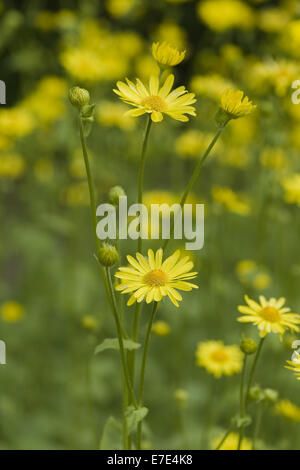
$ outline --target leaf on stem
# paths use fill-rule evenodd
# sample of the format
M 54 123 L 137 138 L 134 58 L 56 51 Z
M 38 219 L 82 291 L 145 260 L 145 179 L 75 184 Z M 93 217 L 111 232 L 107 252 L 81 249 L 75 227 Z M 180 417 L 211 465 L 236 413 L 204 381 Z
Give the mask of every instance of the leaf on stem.
M 108 349 L 114 350 L 118 350 L 120 349 L 119 342 L 118 338 L 106 338 L 100 345 L 96 346 L 94 353 L 95 355 L 99 353 Z M 130 339 L 123 339 L 123 345 L 125 350 L 129 350 L 130 351 L 135 350 L 141 347 L 142 346 L 138 343 L 137 343 Z

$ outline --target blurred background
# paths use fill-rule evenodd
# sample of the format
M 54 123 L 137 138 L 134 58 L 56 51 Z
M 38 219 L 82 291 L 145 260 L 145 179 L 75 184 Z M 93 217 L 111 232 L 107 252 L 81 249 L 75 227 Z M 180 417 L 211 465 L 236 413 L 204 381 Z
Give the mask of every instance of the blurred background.
M 300 4 L 295 0 L 270 1 L 264 0 L 191 0 L 15 1 L 0 2 L 0 30 L 1 78 L 6 84 L 6 105 L 0 105 L 0 217 L 1 229 L 0 338 L 7 343 L 7 364 L 0 367 L 0 449 L 87 449 L 116 447 L 117 426 L 102 434 L 108 416 L 120 419 L 121 408 L 119 356 L 113 350 L 94 355 L 95 346 L 105 338 L 115 336 L 114 326 L 94 258 L 88 194 L 75 114 L 67 99 L 68 88 L 77 85 L 87 87 L 96 106 L 95 121 L 88 143 L 97 193 L 97 203 L 107 202 L 109 188 L 121 184 L 128 195 L 129 203 L 135 202 L 139 155 L 145 120 L 123 117 L 127 108 L 112 91 L 117 80 L 140 78 L 145 81 L 157 70 L 151 55 L 152 41 L 165 41 L 187 51 L 186 60 L 175 69 L 176 83 L 197 94 L 197 117 L 184 124 L 168 119 L 153 126 L 149 148 L 145 181 L 147 203 L 177 202 L 199 157 L 215 131 L 214 119 L 222 92 L 229 87 L 242 89 L 257 105 L 257 111 L 250 116 L 230 123 L 208 161 L 188 202 L 205 202 L 205 247 L 199 252 L 190 252 L 198 272 L 199 290 L 186 294 L 179 310 L 166 301 L 161 305 L 158 319 L 167 323 L 152 334 L 144 403 L 151 409 L 145 428 L 144 448 L 210 448 L 212 440 L 225 429 L 238 408 L 238 375 L 217 379 L 195 365 L 197 342 L 219 338 L 226 344 L 239 344 L 242 331 L 257 339 L 257 328 L 237 323 L 237 305 L 243 303 L 243 295 L 285 297 L 293 312 L 300 312 L 299 284 L 300 276 L 299 238 L 300 230 L 300 107 L 291 102 L 291 83 L 300 77 Z M 287 399 L 300 407 L 299 382 L 283 366 L 291 358 L 293 337 L 286 334 L 281 344 L 277 336 L 268 337 L 257 373 L 257 382 L 278 391 L 281 399 Z M 299 449 L 300 408 L 278 412 L 270 405 L 264 414 L 259 448 Z M 129 241 L 122 246 L 122 254 L 135 253 L 136 243 Z M 124 314 L 128 326 L 132 323 L 133 309 L 127 308 Z M 142 317 L 142 332 L 146 325 L 149 312 L 145 307 Z M 183 408 L 178 388 L 185 391 Z M 170 244 L 169 251 L 181 246 L 176 241 Z M 158 248 L 158 242 L 148 242 L 148 246 Z

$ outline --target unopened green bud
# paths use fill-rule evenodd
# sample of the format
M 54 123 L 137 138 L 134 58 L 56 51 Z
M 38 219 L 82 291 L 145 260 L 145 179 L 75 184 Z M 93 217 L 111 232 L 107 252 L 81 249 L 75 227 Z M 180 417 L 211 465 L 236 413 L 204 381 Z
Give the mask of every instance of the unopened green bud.
M 114 205 L 117 206 L 119 205 L 119 198 L 123 196 L 126 196 L 126 194 L 124 190 L 121 186 L 115 186 L 111 188 L 109 192 L 109 202 Z
M 181 407 L 185 406 L 186 403 L 188 398 L 188 393 L 186 390 L 182 389 L 176 389 L 174 393 L 174 397 L 179 406 Z
M 72 105 L 76 107 L 81 111 L 82 107 L 88 105 L 90 98 L 89 92 L 85 89 L 75 86 L 77 87 L 72 87 L 69 91 L 69 99 Z
M 244 338 L 241 340 L 240 347 L 241 350 L 244 354 L 249 355 L 254 354 L 256 351 L 258 346 L 254 340 L 250 338 Z
M 264 395 L 259 385 L 254 385 L 256 386 L 251 387 L 249 392 L 249 396 L 248 397 L 250 401 L 255 402 L 261 401 L 264 397 Z
M 268 388 L 263 391 L 264 399 L 266 401 L 273 404 L 278 400 L 278 395 L 279 395 L 277 391 L 269 388 Z
M 98 319 L 91 315 L 85 315 L 81 320 L 81 324 L 84 329 L 91 331 L 96 331 L 98 328 L 99 324 Z
M 115 246 L 112 245 L 108 243 L 103 243 L 99 250 L 98 251 L 98 259 L 101 264 L 106 267 L 110 267 L 117 263 L 119 259 L 119 254 Z

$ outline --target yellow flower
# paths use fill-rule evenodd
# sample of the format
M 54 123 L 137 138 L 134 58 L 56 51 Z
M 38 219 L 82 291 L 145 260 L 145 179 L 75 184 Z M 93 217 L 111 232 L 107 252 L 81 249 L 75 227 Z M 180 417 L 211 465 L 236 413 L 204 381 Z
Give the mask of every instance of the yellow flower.
M 300 422 L 300 407 L 294 404 L 290 401 L 286 399 L 282 400 L 280 400 L 275 406 L 275 412 L 280 415 L 289 420 L 297 422 Z
M 127 15 L 134 6 L 135 8 L 137 1 L 135 0 L 106 0 L 106 7 L 110 14 L 116 18 L 122 17 Z
M 234 84 L 228 80 L 227 80 L 220 75 L 216 74 L 211 74 L 209 75 L 195 75 L 192 79 L 190 84 L 192 91 L 196 93 L 197 95 L 206 96 L 215 100 L 220 100 L 225 90 L 231 88 Z
M 97 330 L 99 326 L 99 322 L 97 318 L 92 315 L 86 315 L 82 317 L 81 322 L 82 327 L 87 330 L 91 331 L 95 331 Z
M 300 205 L 300 173 L 296 173 L 286 178 L 282 181 L 282 185 L 285 191 L 285 193 L 284 198 L 287 203 L 296 203 L 299 207 Z
M 242 216 L 247 216 L 251 212 L 251 208 L 249 202 L 242 196 L 233 192 L 230 188 L 226 187 L 213 186 L 211 191 L 213 199 L 227 209 L 227 210 Z
M 229 119 L 236 119 L 245 116 L 249 114 L 255 110 L 256 106 L 252 104 L 248 97 L 244 95 L 244 92 L 240 90 L 236 91 L 229 89 L 222 94 L 221 101 L 221 107 L 228 115 Z
M 297 380 L 300 380 L 300 354 L 297 352 L 295 352 L 296 356 L 292 361 L 286 361 L 289 365 L 284 367 L 293 371 L 297 378 Z
M 0 156 L 0 178 L 5 177 L 13 179 L 19 178 L 23 175 L 25 168 L 25 164 L 24 160 L 22 156 L 14 153 L 10 153 L 8 154 L 4 154 Z
M 239 438 L 239 434 L 237 433 L 231 432 L 227 437 L 223 444 L 222 445 L 219 450 L 237 450 L 238 446 Z M 252 450 L 252 445 L 253 447 L 252 441 L 249 439 L 244 437 L 241 444 L 240 450 Z M 212 447 L 214 450 L 218 446 L 221 441 L 223 436 L 221 434 L 219 437 L 215 438 L 212 442 Z
M 24 308 L 22 305 L 15 301 L 6 301 L 1 307 L 1 313 L 2 319 L 6 322 L 11 323 L 15 323 L 19 321 L 23 316 L 25 312 Z
M 125 115 L 126 109 L 127 109 L 125 105 L 121 103 L 116 103 L 108 101 L 102 101 L 97 107 L 95 117 L 99 123 L 105 126 L 116 126 L 123 130 L 132 130 L 135 126 L 135 120 L 130 117 Z
M 278 299 L 272 298 L 268 300 L 263 296 L 259 296 L 260 304 L 251 299 L 245 294 L 245 300 L 248 305 L 238 307 L 239 312 L 244 314 L 243 316 L 238 318 L 238 321 L 245 323 L 246 322 L 251 322 L 259 328 L 261 338 L 263 337 L 268 333 L 279 333 L 281 339 L 286 329 L 290 329 L 290 331 L 298 332 L 300 330 L 297 324 L 300 324 L 300 315 L 293 313 L 289 313 L 290 309 L 283 306 L 286 300 L 282 297 Z
M 191 129 L 182 133 L 175 141 L 175 149 L 178 154 L 184 158 L 193 158 L 197 156 L 206 150 L 213 137 L 213 135 L 209 133 L 202 133 L 197 130 Z M 218 143 L 211 152 L 214 153 L 218 147 Z
M 118 80 L 117 84 L 118 90 L 114 89 L 114 92 L 126 103 L 135 107 L 135 109 L 127 111 L 127 115 L 136 117 L 146 113 L 150 113 L 153 122 L 160 122 L 163 118 L 164 113 L 175 119 L 184 122 L 190 120 L 185 114 L 196 116 L 195 108 L 191 105 L 196 102 L 194 94 L 188 93 L 183 85 L 171 91 L 174 81 L 174 75 L 170 74 L 165 81 L 162 87 L 159 87 L 159 80 L 157 76 L 151 76 L 149 82 L 149 88 L 148 90 L 138 78 L 135 86 L 132 82 L 126 79 L 127 84 Z
M 168 20 L 161 23 L 156 30 L 154 35 L 154 39 L 160 42 L 166 41 L 172 44 L 176 44 L 178 47 L 183 48 L 186 46 L 187 37 L 186 31 L 173 21 Z
M 178 301 L 182 301 L 182 297 L 177 290 L 190 291 L 194 288 L 198 288 L 198 286 L 189 282 L 186 282 L 196 277 L 197 272 L 189 272 L 193 267 L 193 263 L 190 261 L 188 255 L 180 259 L 181 253 L 179 249 L 163 262 L 163 250 L 160 248 L 155 255 L 151 249 L 148 250 L 148 257 L 145 257 L 139 253 L 136 254 L 136 259 L 128 254 L 127 259 L 131 266 L 125 267 L 120 267 L 115 276 L 121 280 L 120 284 L 116 286 L 116 290 L 120 291 L 124 294 L 128 293 L 132 294 L 126 305 L 131 305 L 136 302 L 141 302 L 145 300 L 147 304 L 153 301 L 159 302 L 167 295 L 174 305 L 178 307 Z
M 227 346 L 221 341 L 210 340 L 208 341 L 198 343 L 196 354 L 196 364 L 200 367 L 204 367 L 206 371 L 212 374 L 217 378 L 219 378 L 223 375 L 232 375 L 241 371 L 243 359 L 243 355 L 240 349 L 237 345 L 233 345 Z
M 246 30 L 251 28 L 254 24 L 254 14 L 251 8 L 243 2 L 239 0 L 206 0 L 200 2 L 198 5 L 198 16 L 212 29 L 218 31 L 224 31 L 231 28 L 245 29 Z
M 163 65 L 172 66 L 178 65 L 179 63 L 183 61 L 185 56 L 186 52 L 185 50 L 181 52 L 176 48 L 166 42 L 161 43 L 155 42 L 152 46 L 152 52 L 153 56 L 157 62 Z
M 157 321 L 153 323 L 152 329 L 152 333 L 153 333 L 159 336 L 167 336 L 170 332 L 170 328 L 169 324 L 163 321 Z

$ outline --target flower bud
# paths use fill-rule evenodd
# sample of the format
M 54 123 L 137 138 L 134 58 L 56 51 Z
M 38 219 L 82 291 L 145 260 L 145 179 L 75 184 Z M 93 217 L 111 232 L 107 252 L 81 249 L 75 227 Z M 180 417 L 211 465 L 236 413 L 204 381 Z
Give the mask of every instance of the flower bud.
M 249 355 L 253 354 L 255 353 L 257 349 L 257 345 L 255 341 L 253 339 L 249 338 L 244 338 L 241 340 L 240 347 L 241 350 L 244 354 Z
M 268 388 L 263 391 L 264 399 L 266 401 L 273 404 L 278 400 L 278 395 L 279 395 L 277 391 L 269 388 Z
M 184 407 L 187 401 L 188 397 L 188 393 L 186 390 L 182 389 L 176 389 L 174 393 L 174 397 L 179 407 Z
M 264 395 L 261 389 L 258 385 L 254 385 L 256 386 L 251 387 L 249 392 L 249 396 L 248 397 L 250 401 L 255 402 L 261 401 L 264 397 Z
M 112 245 L 108 243 L 103 243 L 99 250 L 98 251 L 98 259 L 101 264 L 106 267 L 110 267 L 117 263 L 119 259 L 119 254 L 115 246 Z
M 76 107 L 77 107 L 80 111 L 83 106 L 85 106 L 89 103 L 90 97 L 89 92 L 85 89 L 84 89 L 77 86 L 76 87 L 72 87 L 69 91 L 69 99 L 72 105 Z
M 123 188 L 122 187 L 117 185 L 117 186 L 112 187 L 109 192 L 109 202 L 115 206 L 118 206 L 119 204 L 119 198 L 122 196 L 126 196 L 126 194 Z
M 91 331 L 95 331 L 98 329 L 99 323 L 98 321 L 94 316 L 90 315 L 85 315 L 81 320 L 81 324 L 84 329 Z

